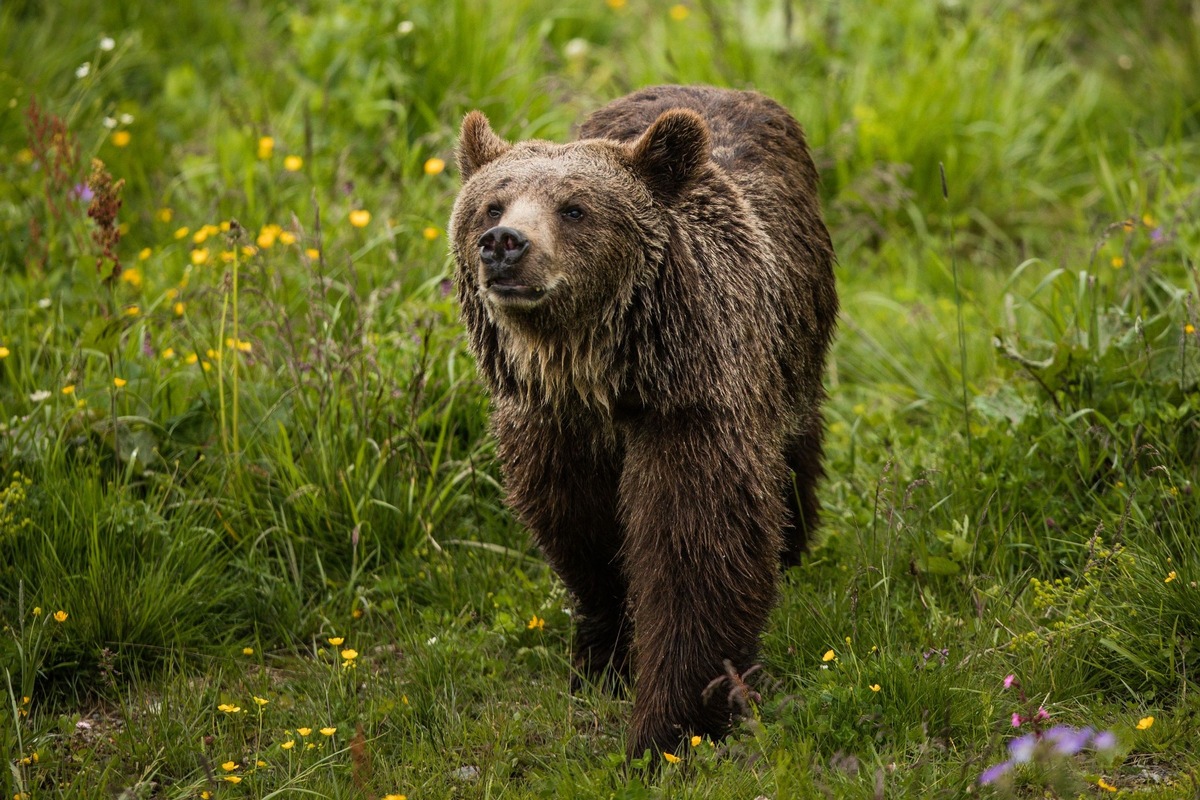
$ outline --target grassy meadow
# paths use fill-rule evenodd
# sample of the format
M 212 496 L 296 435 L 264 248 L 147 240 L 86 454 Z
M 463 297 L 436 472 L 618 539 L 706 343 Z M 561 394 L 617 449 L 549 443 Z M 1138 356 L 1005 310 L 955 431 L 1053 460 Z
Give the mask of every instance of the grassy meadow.
M 2 798 L 725 798 L 1197 797 L 1200 787 L 1200 96 L 1200 5 L 1193 0 L 1099 3 L 1065 0 L 847 2 L 582 0 L 152 3 L 18 0 L 0 3 L 0 737 Z M 729 741 L 696 743 L 678 764 L 655 754 L 627 768 L 622 757 L 630 700 L 597 687 L 569 694 L 569 599 L 504 508 L 486 407 L 450 293 L 445 225 L 457 186 L 452 153 L 461 115 L 479 107 L 504 137 L 565 139 L 586 112 L 635 87 L 665 81 L 758 88 L 789 107 L 806 128 L 820 168 L 844 314 L 830 365 L 825 529 L 809 558 L 790 572 L 741 702 L 748 716 Z M 1057 754 L 1053 725 L 1112 733 Z M 985 769 L 1020 761 L 984 786 Z

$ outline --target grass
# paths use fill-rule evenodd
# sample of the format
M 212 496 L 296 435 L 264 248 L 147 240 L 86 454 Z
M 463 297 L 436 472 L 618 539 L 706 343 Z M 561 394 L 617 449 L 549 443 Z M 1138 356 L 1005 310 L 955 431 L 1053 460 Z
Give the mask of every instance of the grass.
M 608 798 L 1078 796 L 1188 797 L 1197 791 L 1195 670 L 1200 614 L 1200 299 L 1200 35 L 1193 4 L 982 3 L 798 4 L 784 2 L 416 4 L 96 4 L 71 1 L 0 6 L 0 314 L 0 741 L 4 797 L 585 797 Z M 821 168 L 844 313 L 830 369 L 824 538 L 789 575 L 766 637 L 747 720 L 727 743 L 700 742 L 685 762 L 650 772 L 622 765 L 629 700 L 595 688 L 569 695 L 569 600 L 503 507 L 483 395 L 450 300 L 444 224 L 458 183 L 450 163 L 458 119 L 478 106 L 505 136 L 564 138 L 585 112 L 635 86 L 672 81 L 756 87 L 787 104 L 807 128 Z M 1013 713 L 1030 714 L 1040 704 L 1056 723 L 1114 731 L 1116 752 L 1021 766 L 998 785 L 980 787 L 980 773 L 1007 757 Z M 1028 701 L 1001 684 L 1015 673 Z

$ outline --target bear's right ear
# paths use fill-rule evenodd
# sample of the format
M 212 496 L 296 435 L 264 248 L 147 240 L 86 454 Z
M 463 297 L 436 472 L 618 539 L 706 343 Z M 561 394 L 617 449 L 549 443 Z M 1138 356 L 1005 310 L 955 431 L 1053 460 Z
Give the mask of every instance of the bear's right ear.
M 509 149 L 510 145 L 494 133 L 485 115 L 477 109 L 467 114 L 461 126 L 456 156 L 461 178 L 464 183 L 479 169 L 502 155 Z
M 630 148 L 634 168 L 658 199 L 669 202 L 681 194 L 696 178 L 704 165 L 710 158 L 710 135 L 706 124 L 697 113 L 684 109 L 672 109 L 662 113 Z

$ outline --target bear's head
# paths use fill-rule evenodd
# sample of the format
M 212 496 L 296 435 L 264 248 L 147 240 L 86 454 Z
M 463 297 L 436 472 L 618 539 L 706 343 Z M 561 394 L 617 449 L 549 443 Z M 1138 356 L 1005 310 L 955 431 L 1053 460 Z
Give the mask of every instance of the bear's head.
M 458 265 L 459 295 L 465 303 L 480 303 L 494 324 L 516 331 L 577 331 L 610 322 L 629 304 L 638 284 L 652 280 L 667 245 L 670 229 L 665 217 L 685 196 L 710 162 L 710 141 L 707 126 L 695 112 L 675 108 L 660 115 L 637 140 L 627 143 L 595 138 L 562 145 L 536 140 L 511 144 L 496 136 L 482 112 L 470 112 L 463 122 L 456 155 L 463 182 L 451 219 L 452 246 Z

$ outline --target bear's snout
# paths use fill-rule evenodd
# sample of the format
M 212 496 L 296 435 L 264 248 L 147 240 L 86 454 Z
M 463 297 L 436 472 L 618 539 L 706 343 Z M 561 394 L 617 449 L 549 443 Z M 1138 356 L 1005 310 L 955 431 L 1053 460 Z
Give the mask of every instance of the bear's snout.
M 502 273 L 519 261 L 529 248 L 529 240 L 522 232 L 510 227 L 498 226 L 490 229 L 483 234 L 479 241 L 481 260 L 490 273 Z

